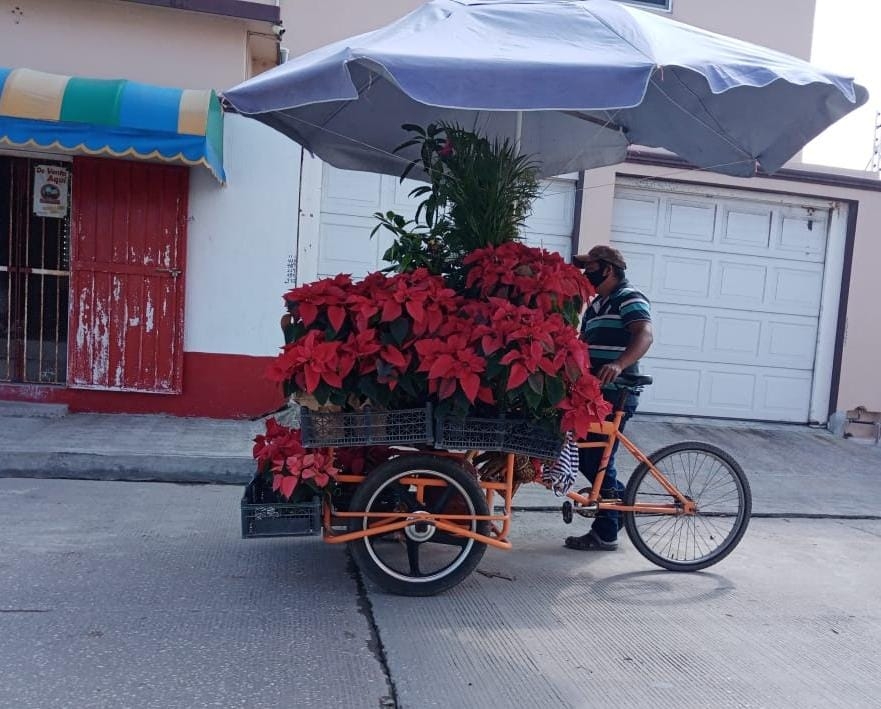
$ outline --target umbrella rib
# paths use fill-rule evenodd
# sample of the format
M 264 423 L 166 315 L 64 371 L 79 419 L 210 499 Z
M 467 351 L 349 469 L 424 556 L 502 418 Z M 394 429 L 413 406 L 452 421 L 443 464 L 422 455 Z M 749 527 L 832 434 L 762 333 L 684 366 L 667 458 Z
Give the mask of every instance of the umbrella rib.
M 604 121 L 577 111 L 560 111 L 560 113 L 587 122 L 598 125 L 602 128 L 607 129 L 605 128 L 618 131 L 626 135 L 627 131 L 627 128 L 619 125 L 608 120 Z
M 722 130 L 715 128 L 702 118 L 692 113 L 673 98 L 657 83 L 653 78 L 650 83 L 673 105 L 690 117 L 701 124 L 709 131 L 724 141 L 735 150 L 743 155 L 748 157 L 750 161 L 757 162 L 757 158 L 750 153 Z M 712 113 L 708 111 L 700 98 L 677 77 L 677 78 L 694 96 L 703 107 L 707 114 L 712 116 Z

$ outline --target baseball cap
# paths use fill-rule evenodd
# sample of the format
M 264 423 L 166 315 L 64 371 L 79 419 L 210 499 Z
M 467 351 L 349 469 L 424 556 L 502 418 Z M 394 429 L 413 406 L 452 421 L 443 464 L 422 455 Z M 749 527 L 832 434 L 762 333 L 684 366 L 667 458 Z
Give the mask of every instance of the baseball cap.
M 592 248 L 585 254 L 580 254 L 572 257 L 573 264 L 580 266 L 585 266 L 587 261 L 601 261 L 626 271 L 626 262 L 620 251 L 610 246 L 604 245 L 597 245 Z

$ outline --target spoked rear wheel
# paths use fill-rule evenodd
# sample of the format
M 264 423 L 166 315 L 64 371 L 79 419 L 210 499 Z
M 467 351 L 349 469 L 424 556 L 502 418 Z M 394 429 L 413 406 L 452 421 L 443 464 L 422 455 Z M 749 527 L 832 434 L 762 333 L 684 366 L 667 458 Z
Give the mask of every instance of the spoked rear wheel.
M 419 515 L 446 513 L 452 515 L 485 516 L 489 514 L 485 496 L 475 477 L 454 460 L 430 455 L 403 455 L 380 465 L 360 484 L 351 501 L 351 510 L 369 513 L 402 513 L 399 518 L 417 520 L 400 530 L 351 541 L 348 545 L 353 558 L 361 571 L 385 590 L 398 595 L 427 596 L 445 591 L 464 580 L 475 568 L 485 552 L 486 545 L 476 540 L 440 529 L 430 522 L 418 522 Z M 486 535 L 490 528 L 489 521 L 472 520 L 454 521 L 465 530 Z M 350 518 L 349 531 L 359 531 L 382 522 L 376 518 Z
M 649 457 L 655 467 L 684 495 L 696 504 L 696 513 L 675 515 L 644 513 L 624 513 L 625 528 L 633 544 L 647 559 L 664 568 L 676 571 L 696 571 L 713 565 L 729 554 L 740 541 L 749 523 L 751 508 L 751 493 L 748 482 L 740 466 L 726 452 L 709 444 L 698 442 L 683 442 L 660 449 Z M 624 496 L 624 504 L 676 504 L 676 500 L 655 478 L 646 464 L 641 463 L 629 479 Z

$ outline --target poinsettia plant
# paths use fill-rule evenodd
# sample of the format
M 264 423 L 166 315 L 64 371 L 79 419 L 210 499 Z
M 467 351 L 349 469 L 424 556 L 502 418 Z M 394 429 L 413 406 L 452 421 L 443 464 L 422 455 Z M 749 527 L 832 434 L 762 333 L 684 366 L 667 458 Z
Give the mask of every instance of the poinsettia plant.
M 289 428 L 278 423 L 273 417 L 266 421 L 266 433 L 255 436 L 252 454 L 257 462 L 257 475 L 271 481 L 271 489 L 286 499 L 304 500 L 327 489 L 335 481 L 340 469 L 336 466 L 332 449 L 326 448 L 306 449 L 302 444 L 299 430 Z
M 268 371 L 275 381 L 290 381 L 295 389 L 314 396 L 318 403 L 357 409 L 368 404 L 385 408 L 414 408 L 431 402 L 439 415 L 517 416 L 583 435 L 590 423 L 604 417 L 608 407 L 589 368 L 586 346 L 580 341 L 572 319 L 590 293 L 590 285 L 578 270 L 555 255 L 515 242 L 477 250 L 465 258 L 465 286 L 460 294 L 447 286 L 443 277 L 429 274 L 426 269 L 391 275 L 374 273 L 357 283 L 342 275 L 290 290 L 284 297 L 300 304 L 299 336 L 287 345 Z

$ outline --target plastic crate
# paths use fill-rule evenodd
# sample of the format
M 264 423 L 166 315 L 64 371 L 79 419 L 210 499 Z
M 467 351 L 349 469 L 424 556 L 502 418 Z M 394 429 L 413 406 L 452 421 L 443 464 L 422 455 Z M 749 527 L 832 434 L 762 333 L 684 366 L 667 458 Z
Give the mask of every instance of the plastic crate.
M 292 536 L 312 536 L 320 534 L 322 529 L 321 508 L 322 501 L 319 496 L 310 501 L 294 503 L 284 503 L 255 500 L 258 494 L 253 480 L 246 488 L 241 501 L 242 538 L 249 538 Z
M 393 445 L 433 443 L 434 437 L 431 408 L 428 404 L 425 408 L 392 410 L 372 410 L 356 412 L 317 412 L 303 408 L 301 412 L 301 437 L 304 447 L 346 447 L 370 445 Z
M 513 419 L 458 418 L 448 417 L 438 420 L 436 430 L 436 443 L 438 447 L 454 450 L 476 450 L 509 452 L 544 459 L 557 459 L 563 444 L 563 437 L 548 430 L 533 422 Z

